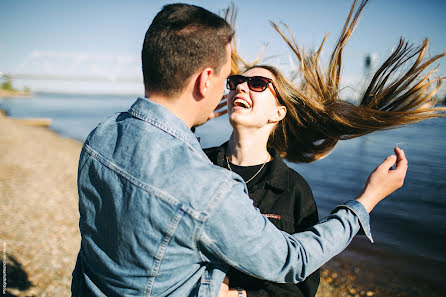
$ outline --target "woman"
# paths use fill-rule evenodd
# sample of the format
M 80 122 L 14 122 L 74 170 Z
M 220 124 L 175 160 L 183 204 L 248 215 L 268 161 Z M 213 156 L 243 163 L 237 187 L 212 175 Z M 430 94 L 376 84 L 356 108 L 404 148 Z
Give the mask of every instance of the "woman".
M 228 110 L 230 122 L 234 129 L 228 142 L 219 147 L 206 149 L 205 152 L 213 163 L 233 171 L 243 177 L 247 185 L 249 195 L 254 205 L 280 229 L 291 234 L 303 231 L 318 222 L 318 215 L 316 205 L 309 185 L 300 175 L 285 164 L 276 149 L 268 145 L 268 140 L 275 129 L 287 114 L 287 109 L 281 101 L 275 86 L 275 76 L 269 69 L 274 69 L 267 66 L 258 66 L 248 70 L 241 76 L 229 76 L 228 81 Z M 281 294 L 288 296 L 315 296 L 319 283 L 319 270 L 312 274 L 303 282 L 296 285 L 292 284 L 276 284 L 256 279 L 233 270 L 228 275 L 230 282 L 230 287 L 235 288 L 239 287 L 249 296 L 277 296 Z
M 290 81 L 275 67 L 266 65 L 249 66 L 238 55 L 233 44 L 233 75 L 228 78 L 227 110 L 233 131 L 228 142 L 218 147 L 204 150 L 213 163 L 238 173 L 245 181 L 253 204 L 280 229 L 289 233 L 302 231 L 318 222 L 317 210 L 310 187 L 302 177 L 283 162 L 282 158 L 295 162 L 311 162 L 326 156 L 334 147 L 339 140 L 353 138 L 379 130 L 395 127 L 442 115 L 437 112 L 446 110 L 434 107 L 435 102 L 432 98 L 441 83 L 441 79 L 430 79 L 431 72 L 423 76 L 422 71 L 444 55 L 438 55 L 424 62 L 423 58 L 427 48 L 427 40 L 419 49 L 414 49 L 401 40 L 397 48 L 376 72 L 358 106 L 339 99 L 339 88 L 342 51 L 353 31 L 367 1 L 361 1 L 355 13 L 355 1 L 333 52 L 328 68 L 324 73 L 318 59 L 323 45 L 311 56 L 306 55 L 294 42 L 294 38 L 287 38 L 274 23 L 273 25 L 292 49 L 300 63 L 301 84 L 297 86 Z M 232 270 L 228 273 L 230 293 L 238 296 L 315 296 L 319 282 L 319 270 L 299 284 L 277 284 L 259 280 Z M 242 75 L 236 75 L 240 72 L 241 64 L 246 68 Z M 400 73 L 410 62 L 409 70 Z M 438 84 L 432 89 L 432 84 Z

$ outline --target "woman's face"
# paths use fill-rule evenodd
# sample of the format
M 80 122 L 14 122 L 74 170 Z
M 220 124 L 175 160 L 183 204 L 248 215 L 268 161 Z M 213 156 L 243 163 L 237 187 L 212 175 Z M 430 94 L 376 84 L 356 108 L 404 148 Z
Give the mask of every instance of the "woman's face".
M 238 84 L 234 90 L 229 91 L 228 96 L 228 112 L 231 125 L 235 128 L 239 126 L 257 128 L 263 128 L 273 125 L 282 119 L 286 112 L 285 107 L 281 106 L 276 98 L 275 90 L 270 82 L 267 88 L 261 92 L 251 91 L 248 86 L 248 82 L 245 82 Z M 275 80 L 275 78 L 271 72 L 262 68 L 252 68 L 241 75 L 248 77 L 261 76 Z

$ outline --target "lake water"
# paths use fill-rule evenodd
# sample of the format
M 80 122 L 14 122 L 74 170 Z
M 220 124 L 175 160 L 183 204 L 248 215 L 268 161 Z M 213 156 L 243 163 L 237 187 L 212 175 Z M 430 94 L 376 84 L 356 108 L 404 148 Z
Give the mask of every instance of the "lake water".
M 401 281 L 400 286 L 421 286 L 424 296 L 441 296 L 446 287 L 443 281 L 446 270 L 446 143 L 446 118 L 438 118 L 395 130 L 378 132 L 356 139 L 340 142 L 332 154 L 321 160 L 311 164 L 289 164 L 309 182 L 313 190 L 321 217 L 326 216 L 333 207 L 346 200 L 354 198 L 361 190 L 370 172 L 392 152 L 395 145 L 403 148 L 409 161 L 409 168 L 404 187 L 393 194 L 376 207 L 371 216 L 372 233 L 376 244 L 367 243 L 363 238 L 356 238 L 353 245 L 338 257 L 354 258 L 353 263 L 374 272 L 373 282 L 378 286 L 393 286 L 395 281 Z M 11 117 L 47 117 L 52 119 L 51 129 L 64 136 L 82 141 L 95 126 L 106 117 L 115 112 L 127 110 L 137 96 L 73 95 L 39 93 L 30 98 L 0 98 L 0 108 L 5 110 Z M 218 145 L 228 139 L 231 129 L 226 116 L 213 120 L 196 130 L 203 147 Z

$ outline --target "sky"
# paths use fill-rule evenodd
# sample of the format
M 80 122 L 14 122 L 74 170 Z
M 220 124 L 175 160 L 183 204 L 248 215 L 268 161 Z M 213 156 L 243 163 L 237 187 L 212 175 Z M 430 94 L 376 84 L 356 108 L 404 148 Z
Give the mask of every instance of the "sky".
M 0 0 L 0 73 L 23 73 L 65 75 L 69 76 L 108 75 L 111 81 L 107 82 L 100 81 L 80 82 L 38 80 L 16 81 L 17 86 L 27 85 L 35 90 L 60 91 L 137 93 L 142 91 L 139 56 L 144 35 L 153 18 L 163 5 L 178 1 L 130 1 L 98 0 L 94 1 L 10 0 Z M 246 0 L 234 2 L 238 10 L 236 29 L 239 52 L 248 61 L 253 61 L 264 47 L 263 62 L 277 66 L 286 72 L 295 65 L 289 50 L 283 41 L 270 25 L 269 21 L 288 24 L 298 43 L 308 49 L 317 48 L 326 32 L 330 34 L 322 58 L 326 61 L 341 29 L 353 0 L 324 0 L 312 1 L 306 0 L 282 1 Z M 430 56 L 446 51 L 446 17 L 446 1 L 434 0 L 370 0 L 359 24 L 344 52 L 342 79 L 346 88 L 356 88 L 364 78 L 364 57 L 370 54 L 376 57 L 377 64 L 390 54 L 401 36 L 415 45 L 420 45 L 424 38 L 430 38 Z M 216 13 L 221 13 L 232 2 L 227 0 L 213 1 L 197 0 L 184 2 L 201 6 Z M 438 76 L 446 75 L 445 58 L 439 61 Z

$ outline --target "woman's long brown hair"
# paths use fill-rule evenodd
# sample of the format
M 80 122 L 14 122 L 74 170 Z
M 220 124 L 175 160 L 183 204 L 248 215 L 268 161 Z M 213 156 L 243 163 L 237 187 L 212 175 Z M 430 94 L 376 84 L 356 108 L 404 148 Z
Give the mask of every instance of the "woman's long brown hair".
M 270 136 L 268 145 L 275 147 L 285 159 L 295 162 L 313 162 L 329 154 L 333 149 L 339 140 L 355 138 L 375 131 L 394 128 L 436 117 L 445 116 L 446 108 L 435 107 L 436 101 L 434 97 L 444 78 L 431 78 L 435 68 L 424 73 L 434 62 L 443 57 L 444 53 L 425 59 L 429 41 L 425 39 L 421 46 L 415 47 L 400 39 L 398 46 L 375 72 L 367 88 L 362 94 L 358 105 L 340 99 L 341 66 L 343 49 L 358 23 L 363 10 L 368 1 L 362 0 L 357 7 L 355 0 L 352 6 L 341 33 L 332 53 L 328 67 L 324 68 L 318 60 L 327 36 L 325 36 L 318 50 L 312 54 L 308 54 L 298 46 L 290 31 L 286 36 L 275 23 L 271 23 L 292 50 L 299 63 L 298 73 L 301 81 L 296 85 L 285 77 L 277 68 L 267 65 L 257 65 L 257 61 L 250 65 L 241 59 L 235 47 L 233 58 L 233 73 L 239 73 L 242 65 L 245 70 L 258 67 L 266 69 L 274 75 L 279 95 L 279 102 L 287 108 L 287 115 L 276 127 Z M 236 16 L 233 14 L 232 24 Z

